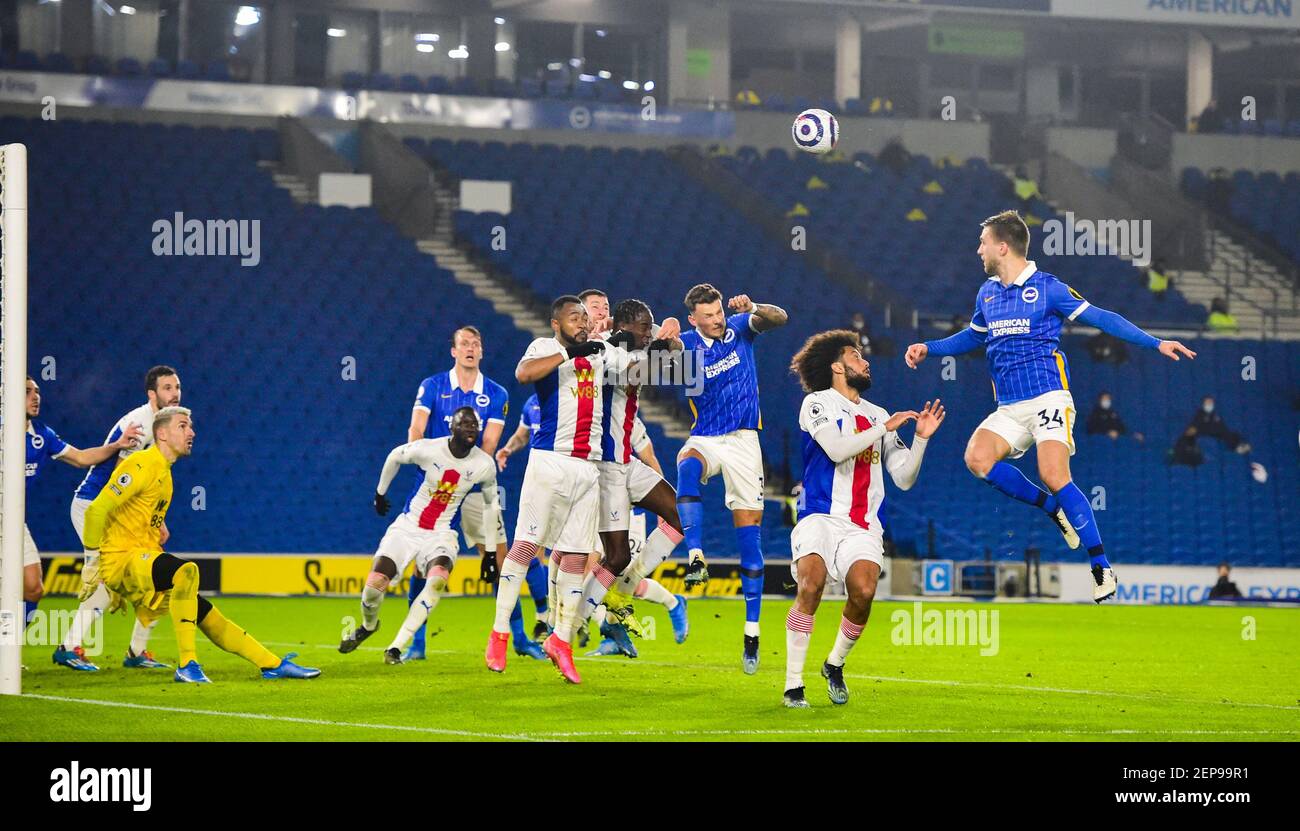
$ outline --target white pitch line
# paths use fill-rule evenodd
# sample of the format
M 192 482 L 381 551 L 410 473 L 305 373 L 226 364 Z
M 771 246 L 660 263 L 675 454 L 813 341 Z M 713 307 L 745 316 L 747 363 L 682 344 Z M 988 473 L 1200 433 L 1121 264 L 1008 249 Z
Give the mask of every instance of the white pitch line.
M 195 715 L 215 716 L 322 726 L 423 733 L 436 735 L 486 739 L 537 741 L 532 735 L 519 733 L 499 734 L 427 727 L 337 721 L 265 714 L 175 707 L 35 694 L 22 694 L 24 698 L 70 703 Z
M 500 734 L 404 725 L 347 722 L 276 715 L 174 707 L 35 694 L 26 694 L 22 697 L 58 702 L 195 715 L 210 716 L 322 726 L 419 733 L 453 737 L 529 741 L 550 741 L 579 738 L 612 737 L 639 738 L 662 737 L 752 737 L 814 735 L 833 736 L 878 735 L 932 735 L 977 736 L 1021 735 L 1164 736 L 1281 736 L 1300 735 L 1300 731 L 1248 730 L 1151 730 L 1129 729 L 1091 730 L 1066 728 L 1058 730 L 1025 729 L 881 728 L 844 729 L 831 728 L 723 730 L 630 730 L 533 732 Z
M 1008 691 L 1124 698 L 1155 703 L 1214 705 L 1300 711 L 1300 706 L 1226 700 L 1208 700 L 1102 690 L 1094 690 L 1028 685 L 1002 684 L 991 682 L 911 678 L 845 673 L 845 678 L 863 680 L 958 687 L 973 687 Z M 733 669 L 728 665 L 705 665 L 647 661 L 639 658 L 622 661 L 611 660 L 612 656 L 595 656 L 575 655 L 575 660 L 588 661 L 616 666 L 649 666 L 706 671 Z M 472 654 L 462 650 L 427 650 L 425 654 Z M 282 642 L 263 642 L 274 645 L 307 647 L 312 645 Z M 314 647 L 322 649 L 336 649 L 335 645 L 318 644 Z M 381 647 L 362 647 L 357 649 L 382 651 Z

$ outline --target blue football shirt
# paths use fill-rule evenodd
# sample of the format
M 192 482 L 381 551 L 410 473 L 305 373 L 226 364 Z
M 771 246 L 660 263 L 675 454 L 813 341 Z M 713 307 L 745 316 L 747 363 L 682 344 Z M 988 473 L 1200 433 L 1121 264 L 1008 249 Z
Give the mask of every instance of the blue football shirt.
M 681 334 L 684 349 L 703 353 L 699 356 L 703 377 L 703 391 L 697 396 L 687 398 L 696 417 L 690 434 L 702 436 L 717 436 L 744 429 L 762 430 L 756 363 L 753 346 L 758 333 L 752 326 L 752 314 L 747 312 L 729 316 L 722 338 L 716 340 L 707 338 L 694 329 Z
M 1012 284 L 1004 287 L 996 276 L 986 280 L 979 289 L 970 328 L 977 333 L 986 334 L 986 354 L 998 404 L 1009 404 L 1033 398 L 1051 391 L 1070 389 L 1069 363 L 1059 346 L 1061 328 L 1066 320 L 1073 321 L 1091 305 L 1075 291 L 1055 276 L 1037 269 L 1036 264 L 1031 260 L 1025 269 Z

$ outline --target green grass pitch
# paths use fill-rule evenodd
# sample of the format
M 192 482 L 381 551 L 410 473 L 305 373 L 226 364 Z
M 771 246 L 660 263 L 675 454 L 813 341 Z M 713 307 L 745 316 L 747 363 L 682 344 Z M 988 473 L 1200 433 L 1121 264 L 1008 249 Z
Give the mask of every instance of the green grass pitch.
M 262 681 L 251 666 L 198 638 L 200 658 L 214 685 L 190 686 L 172 683 L 170 671 L 125 670 L 119 665 L 130 631 L 126 617 L 112 616 L 98 673 L 75 672 L 51 664 L 49 646 L 25 648 L 24 697 L 0 697 L 0 740 L 582 740 L 1297 740 L 1300 725 L 1300 610 L 1271 608 L 1080 606 L 1007 604 L 974 606 L 999 613 L 998 654 L 981 657 L 979 646 L 894 645 L 892 613 L 914 609 L 910 603 L 876 603 L 870 624 L 845 668 L 852 697 L 846 706 L 831 705 L 818 671 L 838 629 L 841 603 L 826 601 L 819 612 L 805 675 L 812 710 L 792 711 L 782 707 L 787 600 L 764 601 L 762 661 L 757 676 L 745 676 L 739 667 L 743 604 L 725 600 L 690 601 L 691 635 L 685 644 L 676 645 L 664 610 L 641 603 L 637 613 L 656 617 L 658 638 L 638 642 L 641 658 L 583 658 L 578 665 L 585 682 L 576 688 L 564 684 L 550 665 L 512 654 L 504 676 L 487 672 L 482 658 L 492 607 L 489 598 L 446 598 L 431 618 L 428 660 L 399 666 L 385 666 L 380 653 L 406 613 L 404 598 L 385 602 L 381 631 L 351 656 L 336 652 L 343 617 L 359 614 L 353 599 L 229 597 L 215 600 L 225 614 L 279 654 L 297 650 L 300 662 L 324 671 L 313 681 Z M 173 662 L 176 652 L 169 620 L 162 621 L 151 642 L 158 658 Z M 72 608 L 71 599 L 50 599 L 41 608 Z M 972 607 L 926 603 L 925 609 Z

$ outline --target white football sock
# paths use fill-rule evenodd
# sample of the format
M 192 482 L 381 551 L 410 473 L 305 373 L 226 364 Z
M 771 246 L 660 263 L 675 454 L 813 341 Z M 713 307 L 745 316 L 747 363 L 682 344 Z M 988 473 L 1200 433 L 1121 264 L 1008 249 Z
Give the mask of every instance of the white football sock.
M 363 589 L 361 601 L 361 606 L 363 617 L 363 628 L 372 631 L 378 626 L 379 608 L 385 597 L 385 591 L 367 584 Z
M 83 644 L 86 632 L 98 617 L 102 616 L 110 601 L 109 589 L 101 582 L 97 587 L 94 593 L 85 601 L 80 604 L 72 622 L 63 640 L 62 647 L 66 650 L 72 650 Z
M 678 601 L 676 597 L 658 582 L 650 578 L 645 578 L 639 584 L 636 591 L 636 596 L 666 607 L 670 611 L 678 606 Z
M 496 601 L 496 608 L 493 631 L 504 634 L 510 634 L 509 621 L 522 590 L 527 570 L 527 560 L 523 563 L 518 562 L 516 558 L 508 555 L 503 564 L 498 579 L 498 591 Z M 516 543 L 515 548 L 522 544 Z M 528 554 L 529 561 L 532 555 Z
M 147 624 L 142 623 L 138 618 L 134 626 L 130 644 L 131 654 L 138 657 L 143 654 L 146 649 L 152 630 L 157 624 L 158 620 L 156 619 Z
M 827 660 L 832 666 L 842 667 L 861 634 L 865 626 L 854 624 L 846 618 L 842 618 L 840 629 L 834 646 Z
M 557 582 L 557 592 L 559 596 L 559 611 L 554 633 L 562 642 L 571 642 L 574 629 L 579 621 L 579 615 L 585 611 L 582 606 L 583 584 L 587 555 L 573 554 L 563 557 Z
M 431 575 L 420 593 L 409 607 L 408 613 L 401 627 L 388 648 L 401 650 L 407 646 L 420 626 L 425 624 L 429 616 L 437 606 L 448 578 L 443 575 Z
M 657 528 L 648 536 L 639 553 L 632 561 L 620 577 L 618 591 L 627 594 L 633 594 L 643 578 L 653 574 L 658 567 L 669 557 L 682 538 L 673 528 L 661 519 Z
M 802 676 L 814 622 L 814 617 L 803 613 L 793 606 L 787 616 L 787 660 L 785 690 L 790 690 L 804 686 Z
M 580 604 L 581 614 L 585 617 L 590 617 L 603 602 L 607 593 L 617 577 L 602 565 L 597 563 L 592 569 L 583 582 L 582 594 Z

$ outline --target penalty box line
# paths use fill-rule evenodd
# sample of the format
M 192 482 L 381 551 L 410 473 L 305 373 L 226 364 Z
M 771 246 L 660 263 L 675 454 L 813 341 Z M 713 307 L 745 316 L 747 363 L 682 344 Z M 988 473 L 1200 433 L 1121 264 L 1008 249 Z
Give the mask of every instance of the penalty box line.
M 90 699 L 27 693 L 21 697 L 49 701 L 191 715 L 212 716 L 319 726 L 416 733 L 465 738 L 531 741 L 545 740 L 527 734 L 517 733 L 492 733 L 406 725 L 396 725 L 338 721 L 256 713 L 225 711 L 142 704 L 126 702 Z

